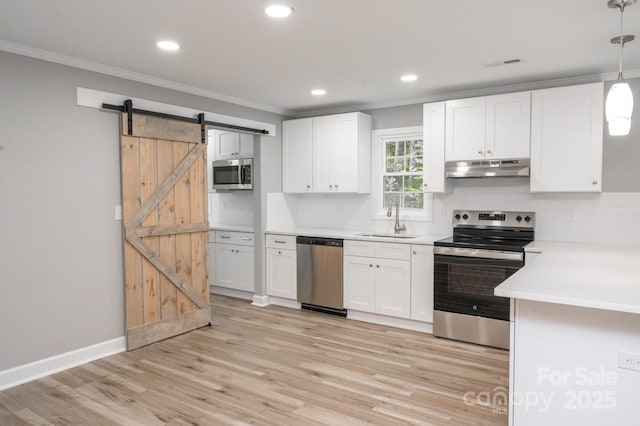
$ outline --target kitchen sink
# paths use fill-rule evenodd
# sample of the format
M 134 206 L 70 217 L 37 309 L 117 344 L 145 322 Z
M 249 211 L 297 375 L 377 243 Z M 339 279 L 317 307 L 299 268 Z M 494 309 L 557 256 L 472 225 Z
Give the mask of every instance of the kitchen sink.
M 419 237 L 419 235 L 407 234 L 396 234 L 376 233 L 361 233 L 355 235 L 360 237 L 383 238 L 395 238 L 408 239 L 415 238 Z

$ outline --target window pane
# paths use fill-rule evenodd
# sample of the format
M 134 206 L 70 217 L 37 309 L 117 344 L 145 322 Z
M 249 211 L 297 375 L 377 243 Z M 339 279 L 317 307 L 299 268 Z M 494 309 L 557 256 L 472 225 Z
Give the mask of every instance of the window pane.
M 397 143 L 395 142 L 386 142 L 385 145 L 385 156 L 388 157 L 392 157 L 396 156 L 396 147 Z
M 404 176 L 404 183 L 403 187 L 405 192 L 422 192 L 423 188 L 423 176 Z
M 424 193 L 404 193 L 403 196 L 403 208 L 409 208 L 422 209 L 424 205 Z
M 403 184 L 403 176 L 385 176 L 384 179 L 383 192 L 402 192 Z
M 390 202 L 393 200 L 401 204 L 402 202 L 402 195 L 401 193 L 393 192 L 384 192 L 383 195 L 383 203 L 382 208 L 388 208 Z
M 421 140 L 414 140 L 409 142 L 410 145 L 409 150 L 409 154 L 407 155 L 416 156 L 423 156 L 423 141 Z
M 391 157 L 386 159 L 386 163 L 385 172 L 388 173 L 398 173 L 406 171 L 406 164 L 407 160 L 406 157 Z
M 422 172 L 423 170 L 423 157 L 410 157 L 409 159 L 409 163 L 407 167 L 407 171 L 412 172 Z

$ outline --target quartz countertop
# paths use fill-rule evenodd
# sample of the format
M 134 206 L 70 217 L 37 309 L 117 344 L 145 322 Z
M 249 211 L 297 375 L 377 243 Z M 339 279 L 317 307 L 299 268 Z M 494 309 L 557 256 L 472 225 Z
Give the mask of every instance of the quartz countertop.
M 640 246 L 536 241 L 525 248 L 527 253 L 524 267 L 495 288 L 495 294 L 499 296 L 528 300 L 632 313 L 640 313 Z
M 268 230 L 264 233 L 273 234 L 318 237 L 344 239 L 365 241 L 386 242 L 427 245 L 432 245 L 434 241 L 448 237 L 448 235 L 440 235 L 434 234 L 418 235 L 414 238 L 396 238 L 387 233 L 363 230 L 339 230 L 319 228 L 298 228 L 290 230 Z M 358 234 L 383 234 L 390 235 L 389 237 L 371 236 L 364 236 Z M 403 234 L 414 235 L 414 234 L 403 232 Z

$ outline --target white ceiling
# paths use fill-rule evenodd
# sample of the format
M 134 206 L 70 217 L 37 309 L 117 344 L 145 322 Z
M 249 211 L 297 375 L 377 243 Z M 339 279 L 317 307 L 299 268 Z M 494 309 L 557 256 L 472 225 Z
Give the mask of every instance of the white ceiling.
M 276 20 L 265 15 L 264 8 L 270 0 L 0 0 L 0 48 L 15 51 L 24 46 L 133 72 L 184 85 L 189 89 L 243 104 L 292 115 L 305 111 L 349 105 L 368 106 L 408 102 L 447 93 L 577 76 L 609 75 L 617 70 L 618 50 L 608 42 L 619 33 L 619 11 L 608 8 L 604 0 L 290 0 L 296 11 L 286 20 Z M 640 70 L 640 39 L 625 46 L 624 70 Z M 625 10 L 625 32 L 640 36 L 640 3 Z M 176 53 L 171 54 L 157 50 L 154 43 L 161 39 L 175 39 L 183 47 Z M 514 65 L 491 67 L 485 65 L 519 57 L 522 62 Z M 417 74 L 420 79 L 410 84 L 400 82 L 400 75 L 410 72 Z M 328 93 L 323 97 L 313 97 L 309 92 L 314 87 L 324 87 Z

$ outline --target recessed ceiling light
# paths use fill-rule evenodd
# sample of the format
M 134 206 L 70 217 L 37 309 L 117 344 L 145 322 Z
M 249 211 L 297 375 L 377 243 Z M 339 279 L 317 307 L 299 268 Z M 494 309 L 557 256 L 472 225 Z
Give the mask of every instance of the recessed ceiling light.
M 287 17 L 294 11 L 293 7 L 289 5 L 278 4 L 274 4 L 269 6 L 265 10 L 265 12 L 268 16 L 276 18 L 282 18 Z
M 404 75 L 401 77 L 401 81 L 405 82 L 409 82 L 416 81 L 418 77 L 416 76 L 418 75 L 410 74 L 406 74 L 408 75 Z
M 178 43 L 172 41 L 168 41 L 166 40 L 164 41 L 160 41 L 157 43 L 157 47 L 164 50 L 173 51 L 178 50 L 180 47 Z
M 326 94 L 326 90 L 322 89 L 313 89 L 311 92 L 312 95 L 317 96 L 322 96 Z

